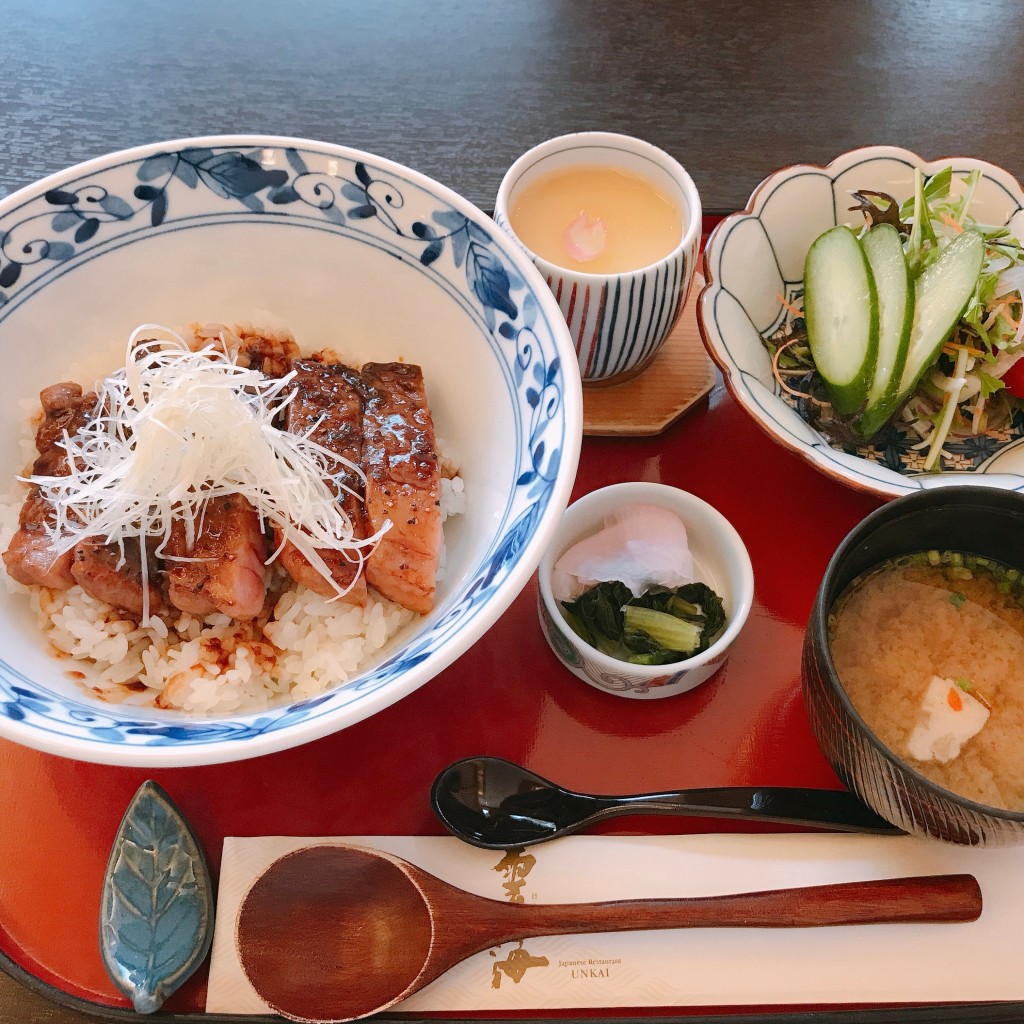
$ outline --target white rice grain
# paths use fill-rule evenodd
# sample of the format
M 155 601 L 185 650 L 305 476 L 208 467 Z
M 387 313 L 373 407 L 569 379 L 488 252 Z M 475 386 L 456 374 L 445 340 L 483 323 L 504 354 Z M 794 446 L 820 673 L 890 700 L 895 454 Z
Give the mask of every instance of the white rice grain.
M 76 587 L 60 592 L 17 584 L 0 568 L 4 584 L 9 591 L 28 596 L 40 631 L 55 651 L 87 675 L 82 685 L 106 700 L 181 710 L 198 715 L 224 715 L 257 711 L 277 704 L 312 697 L 349 681 L 378 659 L 395 636 L 417 616 L 371 592 L 363 609 L 328 599 L 292 582 L 280 595 L 269 617 L 249 623 L 235 622 L 219 612 L 201 619 L 183 612 L 168 620 L 154 617 L 144 628 Z M 16 527 L 20 501 L 0 502 L 0 542 L 4 550 Z
M 168 619 L 153 617 L 144 627 L 74 587 L 64 592 L 23 586 L 11 578 L 0 561 L 0 578 L 8 592 L 28 598 L 43 638 L 57 656 L 74 665 L 69 674 L 95 695 L 112 702 L 180 710 L 197 715 L 226 715 L 252 712 L 283 703 L 309 698 L 344 685 L 377 661 L 417 615 L 370 591 L 364 608 L 321 596 L 286 579 L 280 570 L 274 570 L 271 583 L 281 592 L 269 615 L 243 624 L 218 613 L 201 618 L 175 611 Z M 448 446 L 439 439 L 441 521 L 466 511 L 466 496 L 458 466 Z M 5 551 L 18 527 L 18 517 L 26 492 L 0 495 L 0 551 Z M 19 456 L 29 467 L 35 456 L 33 417 L 39 418 L 39 402 L 25 402 L 25 435 L 19 439 Z M 440 578 L 443 574 L 445 552 L 442 545 Z

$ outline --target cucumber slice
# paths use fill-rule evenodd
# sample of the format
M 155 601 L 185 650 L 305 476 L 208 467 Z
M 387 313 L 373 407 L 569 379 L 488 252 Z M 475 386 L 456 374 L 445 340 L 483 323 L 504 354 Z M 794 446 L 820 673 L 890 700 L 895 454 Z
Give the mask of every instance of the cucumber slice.
M 898 407 L 901 381 L 909 346 L 909 340 L 914 318 L 914 295 L 900 234 L 893 225 L 885 223 L 874 226 L 861 240 L 874 280 L 878 302 L 878 351 L 872 380 L 867 392 L 865 412 L 853 424 L 854 429 L 867 439 L 879 431 Z
M 873 373 L 878 343 L 878 305 L 874 281 L 862 246 L 852 231 L 844 226 L 837 226 L 818 237 L 811 246 L 805 261 L 804 290 L 804 314 L 809 346 L 818 372 L 824 382 L 831 404 L 838 415 L 847 417 L 862 410 Z
M 910 336 L 907 357 L 899 385 L 899 402 L 903 401 L 916 386 L 928 368 L 935 362 L 943 345 L 964 313 L 977 285 L 984 259 L 984 242 L 979 232 L 966 230 L 947 246 L 917 279 L 915 287 L 915 314 Z

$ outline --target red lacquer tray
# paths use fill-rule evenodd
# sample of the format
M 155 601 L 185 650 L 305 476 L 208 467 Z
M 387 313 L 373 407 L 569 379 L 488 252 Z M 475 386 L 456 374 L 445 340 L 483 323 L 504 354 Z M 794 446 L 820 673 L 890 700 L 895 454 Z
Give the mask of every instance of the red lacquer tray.
M 443 835 L 428 806 L 428 787 L 438 771 L 457 758 L 485 752 L 517 760 L 564 784 L 601 793 L 747 784 L 839 787 L 809 731 L 800 692 L 799 659 L 803 630 L 819 579 L 834 549 L 851 527 L 880 502 L 839 486 L 772 443 L 718 385 L 709 398 L 657 438 L 585 439 L 574 498 L 603 485 L 630 480 L 661 481 L 693 492 L 717 507 L 736 526 L 752 555 L 757 593 L 753 611 L 727 665 L 706 684 L 687 694 L 656 701 L 633 701 L 602 693 L 578 681 L 554 660 L 537 625 L 535 580 L 487 635 L 447 671 L 398 704 L 334 736 L 292 751 L 228 765 L 150 772 L 73 762 L 0 742 L 0 955 L 9 970 L 62 1003 L 106 1017 L 134 1018 L 102 969 L 96 938 L 103 869 L 121 817 L 136 788 L 149 776 L 159 782 L 185 813 L 205 847 L 216 878 L 224 835 Z M 660 1019 L 901 1020 L 965 1020 L 965 1008 L 797 1008 L 665 1009 Z M 605 825 L 607 833 L 683 833 L 738 826 L 690 819 L 652 817 Z M 204 1014 L 205 968 L 158 1013 L 156 1018 L 213 1021 Z M 983 1020 L 1020 1018 L 1021 1005 L 988 1007 Z

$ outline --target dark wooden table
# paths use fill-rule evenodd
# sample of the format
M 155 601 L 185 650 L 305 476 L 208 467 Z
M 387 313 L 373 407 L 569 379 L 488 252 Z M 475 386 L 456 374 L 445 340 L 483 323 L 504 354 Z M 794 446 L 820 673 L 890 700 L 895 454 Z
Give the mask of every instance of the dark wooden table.
M 546 138 L 577 129 L 605 129 L 639 135 L 671 152 L 691 171 L 709 212 L 739 209 L 759 180 L 781 163 L 827 161 L 847 148 L 872 143 L 902 144 L 930 158 L 964 150 L 1024 174 L 1024 137 L 1016 115 L 1024 62 L 1024 8 L 1015 0 L 748 0 L 646 0 L 514 0 L 502 3 L 473 0 L 295 0 L 173 0 L 5 0 L 0 12 L 0 196 L 78 161 L 131 145 L 207 133 L 260 132 L 302 136 L 350 145 L 414 166 L 489 210 L 503 172 L 519 153 Z
M 546 138 L 572 130 L 599 129 L 636 134 L 666 149 L 691 170 L 708 213 L 739 209 L 760 180 L 781 163 L 824 162 L 850 147 L 874 143 L 898 143 L 929 157 L 969 152 L 1024 175 L 1024 137 L 1019 116 L 1024 67 L 1024 7 L 1015 0 L 763 0 L 646 0 L 510 0 L 500 3 L 477 0 L 132 0 L 7 0 L 0 8 L 0 197 L 70 164 L 135 144 L 202 134 L 254 132 L 311 137 L 358 147 L 413 166 L 489 210 L 503 172 L 519 153 Z M 0 1021 L 69 1023 L 91 1019 L 52 1004 L 0 975 Z

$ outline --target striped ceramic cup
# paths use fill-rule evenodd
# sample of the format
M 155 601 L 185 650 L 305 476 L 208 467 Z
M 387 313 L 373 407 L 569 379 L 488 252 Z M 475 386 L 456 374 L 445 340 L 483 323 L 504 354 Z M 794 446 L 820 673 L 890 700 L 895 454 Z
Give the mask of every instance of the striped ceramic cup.
M 643 141 L 624 135 L 601 132 L 581 132 L 554 138 L 526 152 L 508 170 L 501 183 L 495 203 L 495 221 L 525 248 L 557 299 L 573 338 L 583 382 L 591 385 L 616 383 L 637 374 L 654 358 L 682 311 L 693 277 L 701 235 L 701 201 L 693 181 L 681 165 L 663 150 Z M 508 218 L 525 189 L 546 175 L 577 167 L 611 167 L 645 179 L 681 212 L 681 234 L 674 249 L 656 262 L 620 273 L 589 273 L 563 267 L 538 255 L 518 237 Z

